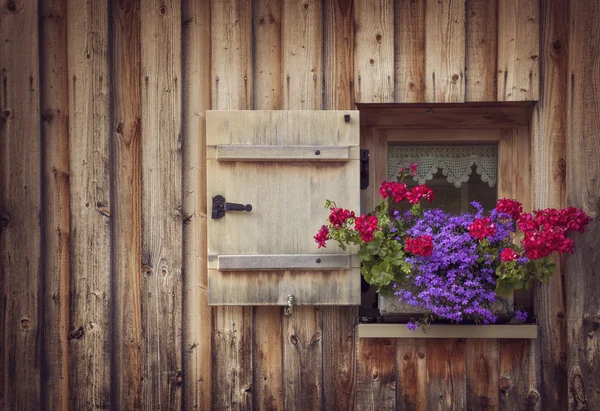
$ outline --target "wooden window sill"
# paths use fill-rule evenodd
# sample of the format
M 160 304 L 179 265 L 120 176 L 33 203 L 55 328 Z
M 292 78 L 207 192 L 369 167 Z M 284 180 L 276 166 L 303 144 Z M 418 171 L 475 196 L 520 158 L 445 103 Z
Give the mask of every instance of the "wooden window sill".
M 406 327 L 406 324 L 359 324 L 357 330 L 359 338 L 475 338 L 498 339 L 537 339 L 538 329 L 537 325 L 533 324 L 505 325 L 438 325 L 432 324 L 425 333 L 418 329 L 413 332 Z

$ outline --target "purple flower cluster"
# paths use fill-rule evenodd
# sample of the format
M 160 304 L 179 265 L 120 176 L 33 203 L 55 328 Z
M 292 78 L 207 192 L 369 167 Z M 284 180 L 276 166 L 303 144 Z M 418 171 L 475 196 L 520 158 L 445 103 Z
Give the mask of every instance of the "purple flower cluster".
M 483 210 L 479 203 L 473 202 L 475 212 L 453 215 L 439 209 L 425 210 L 422 217 L 415 217 L 412 226 L 406 231 L 409 236 L 416 237 L 424 235 L 431 236 L 433 241 L 433 253 L 425 257 L 419 256 L 409 257 L 405 260 L 413 266 L 412 278 L 402 284 L 397 284 L 395 293 L 399 300 L 415 306 L 423 307 L 436 316 L 459 322 L 469 318 L 488 324 L 496 321 L 497 317 L 493 314 L 492 307 L 496 297 L 495 291 L 496 283 L 493 255 L 482 253 L 477 240 L 472 238 L 468 229 L 474 220 L 481 217 Z M 496 233 L 489 241 L 493 245 L 509 241 L 509 235 L 514 229 L 514 223 L 504 214 L 492 212 L 490 217 L 496 226 Z

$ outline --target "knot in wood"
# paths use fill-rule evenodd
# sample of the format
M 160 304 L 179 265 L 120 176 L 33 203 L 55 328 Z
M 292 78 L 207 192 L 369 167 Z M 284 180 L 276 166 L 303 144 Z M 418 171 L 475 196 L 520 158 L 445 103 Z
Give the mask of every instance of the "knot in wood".
M 559 311 L 557 314 L 557 318 L 561 320 L 564 320 L 565 318 L 565 313 L 563 311 Z
M 177 386 L 181 386 L 183 383 L 183 373 L 182 371 L 178 371 L 176 374 L 175 381 L 176 379 L 176 384 Z
M 304 9 L 306 9 L 310 6 L 309 5 L 308 3 L 304 3 L 303 5 Z
M 565 173 L 566 171 L 566 159 L 564 158 L 560 158 L 559 161 L 559 170 L 562 172 L 560 173 Z
M 9 118 L 11 115 L 11 111 L 8 109 L 7 109 L 2 112 L 2 117 L 5 118 Z
M 506 393 L 510 390 L 512 386 L 511 381 L 509 377 L 502 377 L 500 380 L 499 384 L 499 388 L 501 392 Z
M 83 336 L 84 332 L 84 331 L 83 327 L 79 327 L 78 329 L 74 330 L 69 333 L 69 339 L 79 339 Z
M 452 77 L 453 82 L 454 81 L 458 81 L 459 77 L 458 74 L 454 74 Z
M 555 52 L 559 52 L 561 50 L 562 46 L 561 42 L 558 40 L 557 40 L 553 43 L 552 47 Z
M 417 355 L 419 359 L 421 359 L 425 358 L 425 354 L 422 352 L 418 352 Z
M 411 358 L 410 354 L 409 353 L 405 353 L 403 357 L 403 360 L 406 361 L 410 360 Z
M 159 10 L 160 10 L 160 14 L 162 15 L 166 14 L 166 10 L 167 11 L 165 6 L 163 5 L 162 5 Z
M 373 370 L 372 375 L 373 380 L 377 380 L 379 375 L 378 371 L 377 370 Z
M 374 63 L 374 59 L 370 59 L 369 62 L 372 66 Z
M 53 119 L 54 115 L 52 109 L 48 109 L 43 113 L 42 118 L 42 120 L 45 122 L 50 123 Z
M 382 36 L 381 34 L 377 34 L 376 37 L 376 41 L 379 42 L 382 40 Z
M 538 392 L 534 390 L 531 390 L 528 395 L 527 398 L 528 402 L 533 405 L 537 404 L 539 402 L 540 396 Z
M 17 9 L 17 7 L 14 1 L 10 0 L 6 2 L 6 8 L 9 12 L 14 13 Z
M 297 336 L 293 334 L 290 337 L 290 341 L 293 345 L 297 345 L 299 341 Z
M 22 319 L 20 325 L 22 330 L 27 331 L 29 329 L 30 325 L 30 321 L 27 319 Z
M 161 270 L 161 274 L 164 276 L 166 276 L 168 274 L 168 270 L 167 267 L 163 266 Z

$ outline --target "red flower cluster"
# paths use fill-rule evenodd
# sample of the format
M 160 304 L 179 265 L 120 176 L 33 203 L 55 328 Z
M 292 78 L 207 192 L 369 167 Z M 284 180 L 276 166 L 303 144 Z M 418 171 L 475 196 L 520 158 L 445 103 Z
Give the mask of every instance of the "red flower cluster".
M 355 230 L 359 231 L 361 239 L 367 243 L 373 240 L 374 236 L 374 232 L 378 229 L 378 218 L 375 216 L 367 216 L 363 214 L 362 216 L 355 219 Z
M 555 251 L 560 254 L 567 253 L 573 254 L 574 250 L 574 244 L 573 240 L 566 237 L 566 232 L 557 230 L 550 228 L 551 229 L 540 231 L 535 230 L 524 233 L 524 237 L 522 241 L 526 256 L 531 259 L 536 259 L 548 256 Z
M 431 256 L 433 249 L 432 236 L 419 236 L 419 237 L 412 239 L 410 237 L 406 237 L 405 242 L 405 251 L 413 254 L 416 256 Z
M 407 188 L 406 184 L 402 183 L 392 182 L 387 182 L 385 181 L 381 183 L 379 194 L 384 198 L 392 197 L 394 202 L 399 202 L 404 199 L 407 192 Z
M 585 232 L 585 226 L 592 220 L 583 210 L 572 207 L 567 207 L 569 208 L 559 210 L 553 209 L 537 210 L 535 220 L 538 226 L 543 227 L 561 227 L 567 230 L 577 231 L 581 233 Z
M 496 227 L 489 217 L 476 219 L 471 225 L 468 230 L 472 238 L 476 238 L 482 241 L 484 238 L 494 236 L 496 233 Z
M 523 211 L 522 205 L 517 201 L 511 199 L 505 198 L 501 198 L 503 199 L 499 199 L 496 207 L 496 211 L 504 213 L 510 215 L 514 221 L 518 220 L 520 216 Z
M 504 262 L 513 261 L 519 258 L 519 254 L 516 253 L 513 249 L 509 248 L 504 248 L 500 254 L 500 260 Z
M 521 231 L 526 232 L 534 230 L 538 228 L 538 226 L 532 215 L 528 213 L 523 213 L 518 220 L 517 223 L 518 226 Z
M 340 208 L 332 207 L 330 212 L 329 219 L 330 223 L 336 228 L 340 228 L 349 218 L 355 218 L 355 212 Z
M 329 238 L 329 229 L 327 226 L 323 225 L 314 237 L 313 237 L 318 244 L 318 248 L 322 248 L 320 247 L 326 248 L 326 242 Z
M 422 198 L 424 198 L 431 202 L 435 198 L 434 193 L 432 189 L 428 187 L 424 184 L 418 186 L 413 188 L 410 192 L 406 193 L 405 196 L 409 203 L 413 204 L 417 204 Z

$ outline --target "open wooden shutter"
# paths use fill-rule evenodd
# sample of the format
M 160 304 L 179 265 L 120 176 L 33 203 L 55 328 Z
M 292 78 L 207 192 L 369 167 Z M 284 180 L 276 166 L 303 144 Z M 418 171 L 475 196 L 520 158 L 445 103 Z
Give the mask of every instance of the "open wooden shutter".
M 325 199 L 334 200 L 338 206 L 358 211 L 360 204 L 359 116 L 357 111 L 207 111 L 207 161 L 209 301 L 210 305 L 287 305 L 289 295 L 293 295 L 296 305 L 360 305 L 360 267 L 355 255 L 341 250 L 332 242 L 325 248 L 318 249 L 313 237 L 328 216 L 328 210 L 323 207 Z M 218 195 L 228 203 L 251 205 L 251 211 L 222 211 Z

